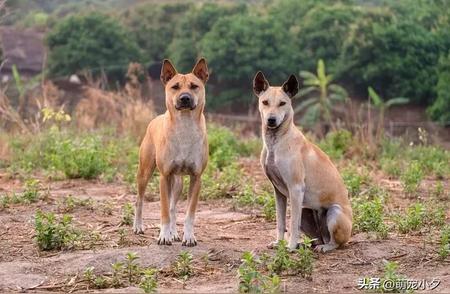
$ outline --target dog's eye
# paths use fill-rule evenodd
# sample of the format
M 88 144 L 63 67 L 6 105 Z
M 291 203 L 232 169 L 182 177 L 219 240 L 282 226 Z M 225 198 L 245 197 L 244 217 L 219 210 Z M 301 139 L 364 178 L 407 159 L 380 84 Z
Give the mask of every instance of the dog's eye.
M 264 100 L 262 101 L 263 105 L 267 105 L 266 106 L 269 104 L 268 100 Z
M 283 106 L 287 103 L 285 101 L 281 101 L 279 105 L 279 106 Z
M 199 86 L 195 84 L 191 84 L 190 87 L 190 88 L 194 90 L 198 88 Z
M 179 90 L 180 88 L 179 84 L 176 84 L 171 87 L 171 88 L 175 90 Z

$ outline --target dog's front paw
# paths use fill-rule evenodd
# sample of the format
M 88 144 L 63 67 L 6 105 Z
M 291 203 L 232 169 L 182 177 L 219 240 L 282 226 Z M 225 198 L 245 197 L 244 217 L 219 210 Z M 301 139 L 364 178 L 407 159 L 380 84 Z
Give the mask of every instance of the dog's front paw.
M 197 245 L 197 241 L 194 235 L 193 234 L 189 235 L 186 235 L 186 233 L 183 237 L 182 246 L 185 246 L 192 247 Z
M 143 220 L 137 220 L 135 217 L 133 227 L 133 232 L 136 234 L 143 234 L 144 232 L 142 221 Z
M 172 237 L 169 230 L 167 225 L 162 225 L 160 233 L 157 244 L 160 245 L 172 245 Z
M 180 242 L 181 240 L 181 238 L 179 236 L 177 230 L 176 232 L 176 228 L 175 230 L 171 230 L 171 235 L 172 241 L 176 242 Z

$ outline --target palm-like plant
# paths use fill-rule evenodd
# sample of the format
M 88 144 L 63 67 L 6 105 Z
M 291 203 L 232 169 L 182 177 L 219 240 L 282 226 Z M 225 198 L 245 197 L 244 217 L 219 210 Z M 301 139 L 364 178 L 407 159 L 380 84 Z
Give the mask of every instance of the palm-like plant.
M 348 95 L 345 89 L 338 85 L 333 83 L 333 76 L 326 73 L 325 64 L 321 58 L 318 62 L 316 74 L 306 71 L 301 71 L 300 75 L 304 80 L 304 88 L 302 88 L 296 96 L 296 98 L 302 98 L 306 97 L 307 99 L 301 102 L 294 110 L 297 113 L 305 110 L 304 120 L 306 123 L 315 124 L 320 120 L 326 122 L 334 129 L 334 125 L 331 114 L 334 103 L 344 101 L 347 99 Z
M 373 105 L 379 112 L 378 122 L 377 126 L 376 135 L 377 143 L 379 138 L 381 138 L 383 130 L 384 120 L 385 111 L 392 106 L 405 104 L 409 102 L 409 99 L 404 97 L 398 97 L 390 99 L 386 101 L 383 100 L 376 92 L 372 87 L 368 88 L 369 97 Z

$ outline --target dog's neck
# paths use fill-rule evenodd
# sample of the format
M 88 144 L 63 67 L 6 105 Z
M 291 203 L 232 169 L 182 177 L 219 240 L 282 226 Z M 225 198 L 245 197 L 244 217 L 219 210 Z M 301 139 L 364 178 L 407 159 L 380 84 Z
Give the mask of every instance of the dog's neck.
M 295 128 L 295 125 L 293 124 L 293 120 L 294 119 L 290 118 L 283 121 L 280 125 L 280 126 L 275 129 L 273 129 L 269 128 L 263 124 L 262 126 L 263 140 L 267 148 L 268 147 L 273 146 L 290 132 L 291 128 Z
M 196 109 L 190 110 L 185 110 L 183 111 L 177 110 L 173 108 L 166 108 L 168 109 L 166 113 L 170 121 L 175 125 L 178 123 L 185 124 L 189 121 L 189 123 L 199 123 L 202 121 L 202 117 L 204 117 L 203 112 L 204 106 L 202 105 L 197 105 Z

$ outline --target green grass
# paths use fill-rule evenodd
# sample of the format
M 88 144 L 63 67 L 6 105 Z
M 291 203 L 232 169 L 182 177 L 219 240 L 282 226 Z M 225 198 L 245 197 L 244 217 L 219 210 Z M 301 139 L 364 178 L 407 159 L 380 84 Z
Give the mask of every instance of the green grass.
M 273 275 L 271 276 L 265 275 L 260 271 L 261 262 L 253 253 L 246 251 L 248 252 L 244 252 L 241 258 L 241 264 L 238 269 L 238 277 L 239 283 L 238 288 L 240 293 L 275 293 L 279 292 L 281 281 L 278 275 Z
M 382 238 L 387 238 L 388 228 L 384 221 L 384 211 L 383 207 L 384 205 L 382 197 L 375 197 L 370 200 L 366 198 L 362 197 L 360 198 L 352 199 L 353 217 L 353 226 L 356 231 L 365 232 L 372 232 L 376 233 L 377 237 Z
M 409 195 L 415 195 L 420 186 L 422 180 L 424 176 L 423 169 L 423 165 L 421 165 L 419 161 L 412 161 L 408 166 L 404 172 L 400 177 L 404 192 Z
M 0 195 L 0 209 L 4 209 L 8 208 L 12 204 L 26 204 L 35 203 L 42 197 L 40 193 L 40 184 L 39 180 L 33 179 L 26 180 L 24 186 L 26 187 L 22 193 L 16 193 Z
M 414 231 L 418 231 L 424 227 L 426 218 L 426 211 L 424 205 L 420 203 L 416 203 L 408 207 L 405 214 L 399 214 L 394 216 L 394 220 L 398 229 L 400 233 L 406 234 Z
M 134 207 L 132 203 L 128 202 L 124 204 L 122 208 L 122 216 L 121 225 L 125 225 L 129 226 L 132 225 L 134 216 Z
M 445 260 L 450 254 L 450 225 L 446 225 L 448 226 L 443 227 L 441 231 L 439 245 L 440 243 L 439 251 L 438 249 L 439 257 L 443 260 Z

